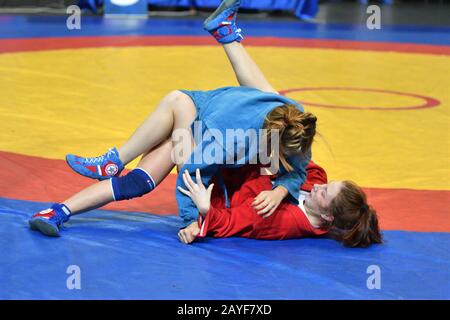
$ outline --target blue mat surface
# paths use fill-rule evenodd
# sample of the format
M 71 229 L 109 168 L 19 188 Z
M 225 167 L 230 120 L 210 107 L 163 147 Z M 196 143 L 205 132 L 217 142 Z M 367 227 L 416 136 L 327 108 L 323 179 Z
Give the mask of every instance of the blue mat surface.
M 387 244 L 366 249 L 347 249 L 330 239 L 311 239 L 276 241 L 266 241 L 235 238 L 223 239 L 207 239 L 188 246 L 181 244 L 176 236 L 179 224 L 178 218 L 174 216 L 165 217 L 145 214 L 97 210 L 72 218 L 61 238 L 49 238 L 28 229 L 27 220 L 29 215 L 46 207 L 46 203 L 41 203 L 0 198 L 0 299 L 420 299 L 450 299 L 450 293 L 450 233 L 424 233 L 393 231 L 385 232 Z M 378 265 L 381 270 L 381 289 L 369 290 L 365 284 L 369 276 L 366 272 L 369 265 Z M 81 273 L 81 290 L 69 290 L 65 284 L 69 276 L 66 272 L 70 265 L 79 266 Z
M 1 16 L 0 21 L 0 39 L 22 38 L 73 37 L 88 36 L 121 36 L 170 35 L 209 36 L 202 28 L 202 20 L 198 18 L 174 19 L 165 18 L 160 20 L 156 18 L 141 20 L 111 19 L 104 19 L 100 17 L 82 16 L 82 26 L 81 30 L 70 30 L 66 28 L 66 17 L 62 16 Z M 255 21 L 241 20 L 238 25 L 243 29 L 245 36 L 253 36 L 257 37 L 268 36 L 283 38 L 328 39 L 339 40 L 372 41 L 437 45 L 450 45 L 450 27 L 406 26 L 385 26 L 380 30 L 375 31 L 367 29 L 366 25 L 355 25 L 308 23 L 304 23 L 296 21 Z

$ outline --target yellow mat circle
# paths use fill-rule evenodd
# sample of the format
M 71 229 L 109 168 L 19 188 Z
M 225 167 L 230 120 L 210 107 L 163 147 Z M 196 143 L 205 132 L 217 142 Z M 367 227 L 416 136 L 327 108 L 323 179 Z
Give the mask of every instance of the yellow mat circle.
M 237 84 L 231 69 L 221 48 L 204 46 L 182 47 L 161 47 L 98 48 L 2 54 L 0 60 L 0 150 L 61 160 L 69 152 L 90 156 L 99 155 L 108 148 L 123 143 L 143 119 L 152 111 L 163 96 L 172 90 L 181 88 L 203 90 Z M 450 190 L 450 165 L 449 92 L 450 56 L 324 49 L 251 47 L 249 51 L 276 89 L 315 87 L 357 87 L 396 91 L 431 97 L 441 102 L 438 107 L 413 110 L 369 110 L 322 108 L 305 105 L 307 110 L 316 114 L 319 120 L 319 135 L 313 149 L 314 159 L 326 168 L 331 179 L 352 179 L 366 187 Z M 330 91 L 293 92 L 287 95 L 297 99 L 322 104 L 349 106 L 366 106 L 373 103 L 384 108 L 409 105 L 419 102 L 414 97 L 358 92 L 337 93 Z

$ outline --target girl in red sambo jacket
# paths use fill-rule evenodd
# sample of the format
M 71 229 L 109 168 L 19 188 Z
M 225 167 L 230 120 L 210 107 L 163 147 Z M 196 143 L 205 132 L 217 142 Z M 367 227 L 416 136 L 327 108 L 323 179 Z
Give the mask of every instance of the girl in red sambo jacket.
M 327 233 L 328 229 L 322 226 L 318 218 L 307 214 L 304 205 L 304 201 L 311 198 L 311 193 L 317 192 L 316 197 L 320 197 L 320 185 L 327 185 L 327 175 L 323 169 L 311 161 L 307 167 L 307 178 L 305 183 L 301 188 L 300 197 L 298 206 L 288 202 L 282 202 L 273 214 L 269 215 L 259 210 L 258 204 L 263 208 L 267 207 L 258 202 L 258 196 L 261 192 L 273 190 L 270 176 L 260 174 L 260 167 L 256 165 L 250 165 L 237 169 L 224 169 L 222 173 L 229 198 L 229 206 L 227 207 L 223 190 L 214 187 L 213 183 L 206 189 L 201 183 L 200 171 L 196 173 L 198 184 L 193 181 L 187 173 L 183 178 L 187 189 L 178 189 L 189 196 L 197 206 L 200 214 L 198 224 L 181 230 L 178 235 L 182 243 L 191 243 L 197 238 L 209 236 L 219 238 L 236 236 L 240 237 L 271 240 L 277 240 L 320 236 Z

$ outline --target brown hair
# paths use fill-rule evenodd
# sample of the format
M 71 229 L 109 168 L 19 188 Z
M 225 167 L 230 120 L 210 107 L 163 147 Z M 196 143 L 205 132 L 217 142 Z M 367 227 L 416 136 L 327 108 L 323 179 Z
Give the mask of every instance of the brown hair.
M 271 130 L 278 130 L 280 137 L 280 156 L 280 161 L 283 166 L 288 172 L 293 170 L 292 166 L 287 162 L 285 153 L 288 152 L 305 154 L 306 152 L 310 150 L 316 131 L 316 123 L 317 119 L 313 114 L 300 111 L 298 108 L 292 105 L 284 105 L 277 107 L 267 114 L 265 119 L 263 128 L 267 130 L 267 137 L 270 144 Z
M 371 206 L 367 204 L 367 197 L 363 190 L 352 181 L 343 181 L 341 190 L 337 196 L 332 200 L 328 209 L 334 219 L 331 225 L 332 228 L 331 233 L 347 247 L 367 247 L 374 243 L 383 243 L 382 235 L 379 228 L 378 218 L 375 210 Z

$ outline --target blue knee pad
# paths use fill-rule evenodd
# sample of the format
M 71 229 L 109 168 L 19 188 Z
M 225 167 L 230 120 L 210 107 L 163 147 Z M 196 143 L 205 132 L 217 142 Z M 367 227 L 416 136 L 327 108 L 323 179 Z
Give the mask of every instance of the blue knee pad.
M 155 187 L 155 183 L 152 177 L 144 170 L 140 168 L 136 168 L 124 176 L 120 177 L 115 177 L 111 178 L 111 183 L 113 196 L 115 201 L 128 200 L 134 198 L 139 197 L 152 191 Z

